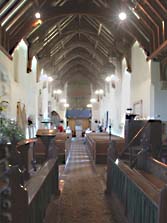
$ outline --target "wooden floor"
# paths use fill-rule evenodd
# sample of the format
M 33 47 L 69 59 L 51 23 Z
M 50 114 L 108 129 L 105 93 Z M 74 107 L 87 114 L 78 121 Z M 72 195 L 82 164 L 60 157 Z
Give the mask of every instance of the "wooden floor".
M 82 138 L 78 139 L 74 138 L 72 142 L 70 151 L 68 159 L 66 165 L 60 167 L 60 188 L 61 192 L 59 197 L 51 201 L 48 208 L 45 220 L 45 223 L 126 223 L 127 221 L 121 213 L 120 207 L 118 207 L 116 203 L 110 201 L 106 196 L 104 192 L 105 190 L 105 175 L 106 167 L 103 165 L 97 167 L 92 164 L 88 156 L 87 150 Z

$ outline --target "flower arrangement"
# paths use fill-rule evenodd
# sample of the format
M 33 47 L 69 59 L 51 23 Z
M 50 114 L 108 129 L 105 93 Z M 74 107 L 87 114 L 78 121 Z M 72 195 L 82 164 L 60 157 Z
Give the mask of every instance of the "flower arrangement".
M 0 144 L 4 144 L 9 143 L 15 144 L 20 141 L 24 139 L 25 139 L 25 137 L 21 129 L 19 128 L 14 120 L 12 120 L 4 118 L 0 118 Z
M 2 116 L 2 112 L 6 110 L 7 108 L 8 102 L 6 101 L 0 101 L 0 144 L 4 144 L 9 143 L 15 144 L 19 141 L 23 139 L 25 139 L 25 137 L 22 131 L 14 120 L 7 119 L 3 114 Z

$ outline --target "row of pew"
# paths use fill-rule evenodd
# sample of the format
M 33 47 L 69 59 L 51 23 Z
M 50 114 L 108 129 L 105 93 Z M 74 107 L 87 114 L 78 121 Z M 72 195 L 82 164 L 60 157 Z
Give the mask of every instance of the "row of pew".
M 120 152 L 123 150 L 124 146 L 124 139 L 118 136 L 112 135 L 107 134 L 109 133 L 97 133 L 91 132 L 93 133 L 87 133 L 86 136 L 86 143 L 91 160 L 96 164 L 105 164 L 107 163 L 107 159 L 108 149 L 111 143 L 117 143 L 117 151 Z
M 136 169 L 132 169 L 126 164 L 122 160 L 113 161 L 112 157 L 108 157 L 107 172 L 107 194 L 112 200 L 115 196 L 121 204 L 122 209 L 124 214 L 127 216 L 130 223 L 165 223 L 167 218 L 167 189 L 166 180 L 160 176 L 162 172 L 167 172 L 167 166 L 164 166 L 161 162 L 157 167 L 159 170 L 159 174 L 158 178 L 154 173 L 151 173 L 151 169 L 140 169 L 134 168 Z M 155 161 L 151 158 L 147 159 L 152 163 Z
M 133 223 L 165 223 L 167 218 L 167 165 L 155 159 L 146 153 L 140 156 L 136 164 L 135 168 L 130 168 L 127 163 L 120 159 L 126 148 L 124 139 L 120 137 L 111 135 L 111 136 L 106 133 L 90 133 L 86 135 L 86 142 L 89 154 L 91 158 L 95 164 L 106 164 L 107 173 L 106 182 L 106 192 L 109 198 L 118 200 L 120 207 L 123 211 L 124 215 L 128 218 L 128 222 Z
M 4 223 L 8 222 L 17 223 L 39 223 L 43 222 L 45 216 L 45 212 L 49 202 L 53 196 L 59 195 L 59 184 L 58 180 L 59 176 L 59 165 L 64 163 L 66 158 L 66 154 L 70 146 L 70 139 L 68 139 L 66 133 L 58 133 L 55 135 L 46 136 L 42 136 L 32 139 L 24 140 L 20 142 L 16 145 L 8 145 L 9 151 L 9 170 L 8 177 L 9 175 L 10 200 L 7 204 L 11 218 Z M 0 179 L 0 187 L 2 184 L 3 179 Z

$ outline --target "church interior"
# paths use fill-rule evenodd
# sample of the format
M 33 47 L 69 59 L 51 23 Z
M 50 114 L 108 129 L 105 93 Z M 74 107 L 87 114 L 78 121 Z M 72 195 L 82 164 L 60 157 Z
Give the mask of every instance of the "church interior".
M 0 223 L 123 223 L 167 223 L 167 218 L 167 0 L 32 0 L 0 0 Z

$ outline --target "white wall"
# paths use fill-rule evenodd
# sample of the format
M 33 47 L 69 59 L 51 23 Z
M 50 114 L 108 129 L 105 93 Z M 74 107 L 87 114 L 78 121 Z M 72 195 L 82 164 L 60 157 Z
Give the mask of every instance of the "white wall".
M 151 65 L 152 83 L 153 94 L 152 96 L 154 101 L 152 111 L 152 115 L 154 118 L 158 118 L 162 120 L 163 121 L 167 121 L 167 90 L 161 90 L 160 72 L 160 69 L 159 62 L 152 62 Z
M 122 60 L 121 67 L 119 63 L 115 64 L 116 70 L 116 76 L 120 79 L 116 82 L 116 86 L 114 89 L 111 84 L 110 91 L 106 93 L 106 95 L 100 103 L 100 119 L 104 119 L 106 111 L 109 110 L 109 119 L 111 119 L 112 127 L 112 133 L 117 135 L 124 136 L 124 126 L 126 109 L 133 106 L 136 102 L 142 101 L 142 117 L 147 118 L 151 116 L 151 110 L 154 103 L 153 96 L 154 92 L 154 88 L 151 82 L 151 63 L 146 61 L 146 56 L 144 52 L 140 47 L 137 41 L 133 46 L 131 50 L 132 56 L 132 73 L 127 72 L 127 65 L 125 59 Z
M 150 102 L 151 98 L 151 75 L 150 62 L 147 62 L 146 60 L 146 56 L 143 50 L 140 48 L 138 43 L 137 42 L 133 45 L 132 50 L 132 69 L 131 88 L 131 106 L 133 107 L 134 104 L 142 100 L 143 106 L 142 104 L 143 109 L 142 114 L 143 118 L 147 118 L 150 117 L 151 111 L 151 106 Z
M 8 89 L 7 96 L 4 97 L 3 98 L 7 97 L 9 104 L 7 112 L 7 118 L 11 118 L 16 120 L 17 106 L 17 102 L 21 102 L 21 107 L 22 109 L 24 104 L 25 105 L 26 113 L 26 117 L 30 116 L 34 118 L 34 123 L 36 120 L 38 108 L 37 92 L 36 73 L 36 68 L 37 62 L 34 58 L 32 64 L 32 70 L 31 74 L 26 72 L 27 66 L 27 46 L 23 40 L 18 44 L 10 60 L 5 54 L 0 51 L 0 65 L 1 69 L 5 69 L 8 77 L 6 77 L 10 79 L 4 84 L 8 84 L 9 88 Z M 1 85 L 3 81 L 0 81 Z
M 16 119 L 16 115 L 17 103 L 18 101 L 21 102 L 21 106 L 25 105 L 27 119 L 29 115 L 30 116 L 33 117 L 34 121 L 38 128 L 38 92 L 40 84 L 36 82 L 36 72 L 37 62 L 35 58 L 33 58 L 32 65 L 32 71 L 29 73 L 26 72 L 27 66 L 27 46 L 24 41 L 21 41 L 15 50 L 13 54 L 13 59 L 10 59 L 4 54 L 0 51 L 0 66 L 4 65 L 3 66 L 7 73 L 9 77 L 9 87 L 10 85 L 8 97 L 9 107 L 7 117 L 9 118 Z
M 7 57 L 1 50 L 0 52 L 0 101 L 2 100 L 11 101 L 11 96 L 12 78 L 13 71 L 12 60 Z M 10 103 L 6 112 L 8 117 L 11 116 L 12 111 L 12 107 L 11 103 Z
M 28 73 L 27 74 L 26 68 L 27 70 L 27 46 L 23 40 L 19 43 L 13 54 L 13 59 L 14 63 L 13 64 L 12 85 L 12 90 L 11 88 L 12 96 L 11 100 L 12 108 L 12 116 L 16 116 L 16 106 L 18 101 L 20 101 L 22 105 L 25 104 L 27 118 L 30 114 L 33 118 L 34 116 L 34 121 L 37 114 L 37 93 L 36 72 L 36 68 L 37 62 L 34 57 L 32 64 L 32 72 Z M 15 75 L 17 75 L 17 81 L 15 81 Z M 17 63 L 16 65 L 15 58 L 16 56 L 17 58 Z M 18 72 L 17 74 L 13 73 L 17 71 Z M 16 68 L 15 66 L 17 66 L 17 70 Z
M 131 94 L 131 76 L 132 74 L 127 71 L 127 65 L 125 57 L 122 61 L 122 74 L 121 85 L 122 83 L 121 90 L 121 121 L 119 125 L 119 126 L 121 133 L 121 134 L 119 135 L 124 136 L 125 119 L 126 112 L 127 108 L 130 108 L 131 106 L 131 100 L 130 102 Z
M 94 105 L 93 103 L 92 110 L 92 114 L 91 125 L 91 129 L 92 131 L 96 131 L 97 129 L 97 123 L 96 125 L 95 120 L 98 120 L 99 122 L 100 118 L 99 107 L 99 103 L 95 103 Z
M 112 85 L 112 82 L 108 83 L 107 84 L 111 85 L 109 86 L 109 90 L 105 91 L 105 96 L 103 96 L 103 98 L 100 102 L 99 107 L 100 105 L 100 121 L 104 121 L 105 123 L 106 115 L 107 110 L 109 113 L 109 126 L 111 123 L 111 130 L 112 134 L 121 135 L 122 135 L 122 129 L 120 129 L 121 117 L 121 94 L 122 76 L 120 66 L 120 64 L 115 64 L 116 69 L 115 72 L 117 79 L 115 82 L 115 89 Z M 104 84 L 105 85 L 106 85 L 105 81 Z

